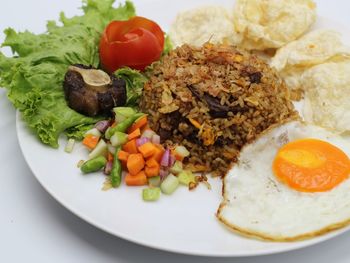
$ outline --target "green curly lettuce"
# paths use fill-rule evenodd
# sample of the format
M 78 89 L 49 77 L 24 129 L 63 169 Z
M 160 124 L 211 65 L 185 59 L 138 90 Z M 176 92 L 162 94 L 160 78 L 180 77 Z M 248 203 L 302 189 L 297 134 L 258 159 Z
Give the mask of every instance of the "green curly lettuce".
M 28 32 L 17 32 L 10 28 L 5 30 L 6 38 L 1 47 L 11 47 L 14 57 L 7 57 L 0 52 L 0 86 L 7 89 L 8 98 L 21 113 L 24 120 L 35 132 L 42 142 L 53 147 L 58 147 L 58 136 L 65 131 L 69 137 L 80 138 L 83 132 L 99 119 L 84 116 L 69 108 L 65 100 L 62 84 L 66 72 L 69 65 L 77 63 L 95 66 L 99 66 L 98 44 L 101 33 L 106 25 L 113 19 L 126 20 L 135 15 L 135 9 L 132 3 L 128 1 L 116 8 L 112 6 L 115 0 L 84 0 L 82 9 L 85 15 L 68 18 L 61 12 L 60 19 L 63 25 L 58 25 L 53 21 L 49 21 L 47 25 L 47 32 L 38 35 Z
M 148 78 L 147 78 L 137 70 L 134 70 L 127 67 L 126 67 L 119 69 L 114 73 L 116 77 L 120 78 L 125 80 L 126 84 L 127 95 L 127 99 L 126 106 L 130 106 L 132 107 L 136 105 L 137 105 L 139 98 L 141 97 L 144 84 L 147 82 Z
M 165 35 L 165 39 L 163 52 L 162 54 L 163 56 L 168 54 L 173 48 L 173 45 L 171 39 L 169 35 Z

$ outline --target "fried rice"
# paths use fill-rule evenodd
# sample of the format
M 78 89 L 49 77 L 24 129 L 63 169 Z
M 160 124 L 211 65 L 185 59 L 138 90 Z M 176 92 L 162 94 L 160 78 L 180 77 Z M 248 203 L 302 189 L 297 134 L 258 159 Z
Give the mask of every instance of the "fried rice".
M 210 172 L 215 175 L 224 175 L 233 161 L 235 162 L 242 146 L 252 141 L 263 131 L 273 124 L 281 123 L 287 119 L 294 118 L 298 115 L 291 102 L 288 90 L 283 80 L 263 61 L 256 56 L 232 46 L 222 45 L 215 45 L 207 43 L 202 47 L 196 47 L 185 45 L 177 48 L 153 65 L 148 81 L 144 88 L 140 104 L 141 110 L 149 114 L 149 123 L 152 129 L 160 135 L 162 143 L 170 147 L 179 144 L 184 145 L 190 152 L 190 156 L 184 160 L 187 168 L 197 172 Z

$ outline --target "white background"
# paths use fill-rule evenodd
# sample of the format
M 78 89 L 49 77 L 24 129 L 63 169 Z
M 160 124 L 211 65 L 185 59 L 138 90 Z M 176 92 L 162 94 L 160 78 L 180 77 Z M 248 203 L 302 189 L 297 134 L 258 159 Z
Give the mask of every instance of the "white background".
M 5 91 L 0 89 L 0 179 L 0 262 L 170 262 L 232 262 L 273 263 L 281 262 L 286 263 L 296 262 L 321 263 L 350 263 L 350 233 L 344 234 L 334 239 L 308 248 L 276 255 L 248 258 L 230 258 L 226 259 L 186 256 L 154 250 L 130 243 L 105 233 L 86 223 L 68 211 L 58 203 L 39 185 L 23 159 L 18 143 L 15 130 L 15 108 L 7 101 Z M 28 28 L 36 32 L 43 32 L 46 20 L 56 18 L 58 13 L 63 10 L 69 15 L 77 13 L 71 6 L 80 6 L 79 0 L 65 0 L 58 1 L 50 0 L 14 1 L 0 0 L 0 31 L 10 26 L 16 29 L 23 30 Z M 350 1 L 344 0 L 336 0 L 330 1 L 318 0 L 318 14 L 335 20 L 345 25 L 350 25 Z M 2 43 L 4 35 L 0 32 L 0 39 Z

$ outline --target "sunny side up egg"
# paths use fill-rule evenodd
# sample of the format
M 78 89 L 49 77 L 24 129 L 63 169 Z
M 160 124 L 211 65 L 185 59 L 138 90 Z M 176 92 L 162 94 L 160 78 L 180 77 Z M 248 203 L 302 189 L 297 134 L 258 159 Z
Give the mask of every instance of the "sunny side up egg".
M 313 237 L 350 224 L 350 159 L 350 141 L 319 127 L 305 124 L 298 121 L 293 121 L 267 131 L 253 143 L 246 146 L 242 149 L 238 162 L 227 174 L 224 179 L 223 195 L 224 199 L 217 212 L 218 219 L 231 229 L 242 234 L 268 240 L 281 241 L 287 241 L 298 240 Z

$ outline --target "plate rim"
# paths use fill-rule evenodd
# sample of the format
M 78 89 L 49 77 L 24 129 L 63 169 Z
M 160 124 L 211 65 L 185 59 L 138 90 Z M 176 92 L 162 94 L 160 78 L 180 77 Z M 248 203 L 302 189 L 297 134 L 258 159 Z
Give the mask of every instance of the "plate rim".
M 54 190 L 48 185 L 45 184 L 41 179 L 41 177 L 36 174 L 32 164 L 28 159 L 23 146 L 21 134 L 26 132 L 30 132 L 28 126 L 21 119 L 21 113 L 16 109 L 16 134 L 23 157 L 31 172 L 42 187 L 61 205 L 74 215 L 100 230 L 111 235 L 132 243 L 157 250 L 179 254 L 195 256 L 218 257 L 224 258 L 231 257 L 251 257 L 276 254 L 293 251 L 300 249 L 309 247 L 334 238 L 350 230 L 350 226 L 343 228 L 339 230 L 333 231 L 328 234 L 320 236 L 305 241 L 285 242 L 292 245 L 281 248 L 277 247 L 275 248 L 260 250 L 256 252 L 249 250 L 245 250 L 238 252 L 233 249 L 232 252 L 221 252 L 217 253 L 209 252 L 208 253 L 181 249 L 177 248 L 165 247 L 160 245 L 150 244 L 139 239 L 130 237 L 123 233 L 118 233 L 91 219 L 89 215 L 72 206 L 68 203 L 63 201 L 58 192 Z M 20 125 L 25 125 L 27 131 L 21 130 Z M 241 238 L 246 238 L 244 237 L 238 236 Z M 270 242 L 266 241 L 260 241 L 263 242 Z M 233 236 L 236 233 L 232 233 Z M 272 244 L 277 242 L 271 242 Z
M 234 250 L 230 252 L 225 252 L 213 253 L 212 251 L 208 252 L 202 252 L 166 247 L 160 245 L 150 244 L 136 238 L 130 237 L 123 233 L 117 233 L 111 229 L 100 224 L 92 219 L 85 213 L 65 202 L 60 198 L 59 193 L 43 182 L 40 177 L 36 174 L 33 166 L 28 160 L 22 141 L 25 138 L 21 137 L 22 133 L 30 132 L 28 127 L 25 122 L 21 119 L 21 113 L 16 109 L 16 134 L 19 146 L 23 157 L 31 172 L 42 187 L 61 205 L 73 214 L 91 225 L 111 235 L 132 243 L 157 250 L 186 255 L 196 256 L 217 257 L 224 258 L 233 257 L 231 258 L 240 257 L 252 257 L 284 253 L 306 248 L 332 239 L 345 233 L 350 230 L 350 226 L 336 231 L 332 231 L 331 233 L 310 239 L 306 241 L 288 242 L 292 245 L 281 248 L 277 247 L 275 248 L 260 250 L 256 252 L 249 250 L 242 250 L 238 252 Z M 322 16 L 318 16 L 318 19 L 324 20 L 328 22 L 330 21 L 332 25 L 338 25 L 342 28 L 346 28 L 345 26 L 333 20 Z M 21 130 L 21 124 L 26 126 L 26 131 Z M 35 139 L 39 144 L 40 142 L 36 137 Z M 30 135 L 34 137 L 34 134 Z M 266 242 L 265 240 L 260 242 Z M 275 241 L 270 243 L 276 243 Z

